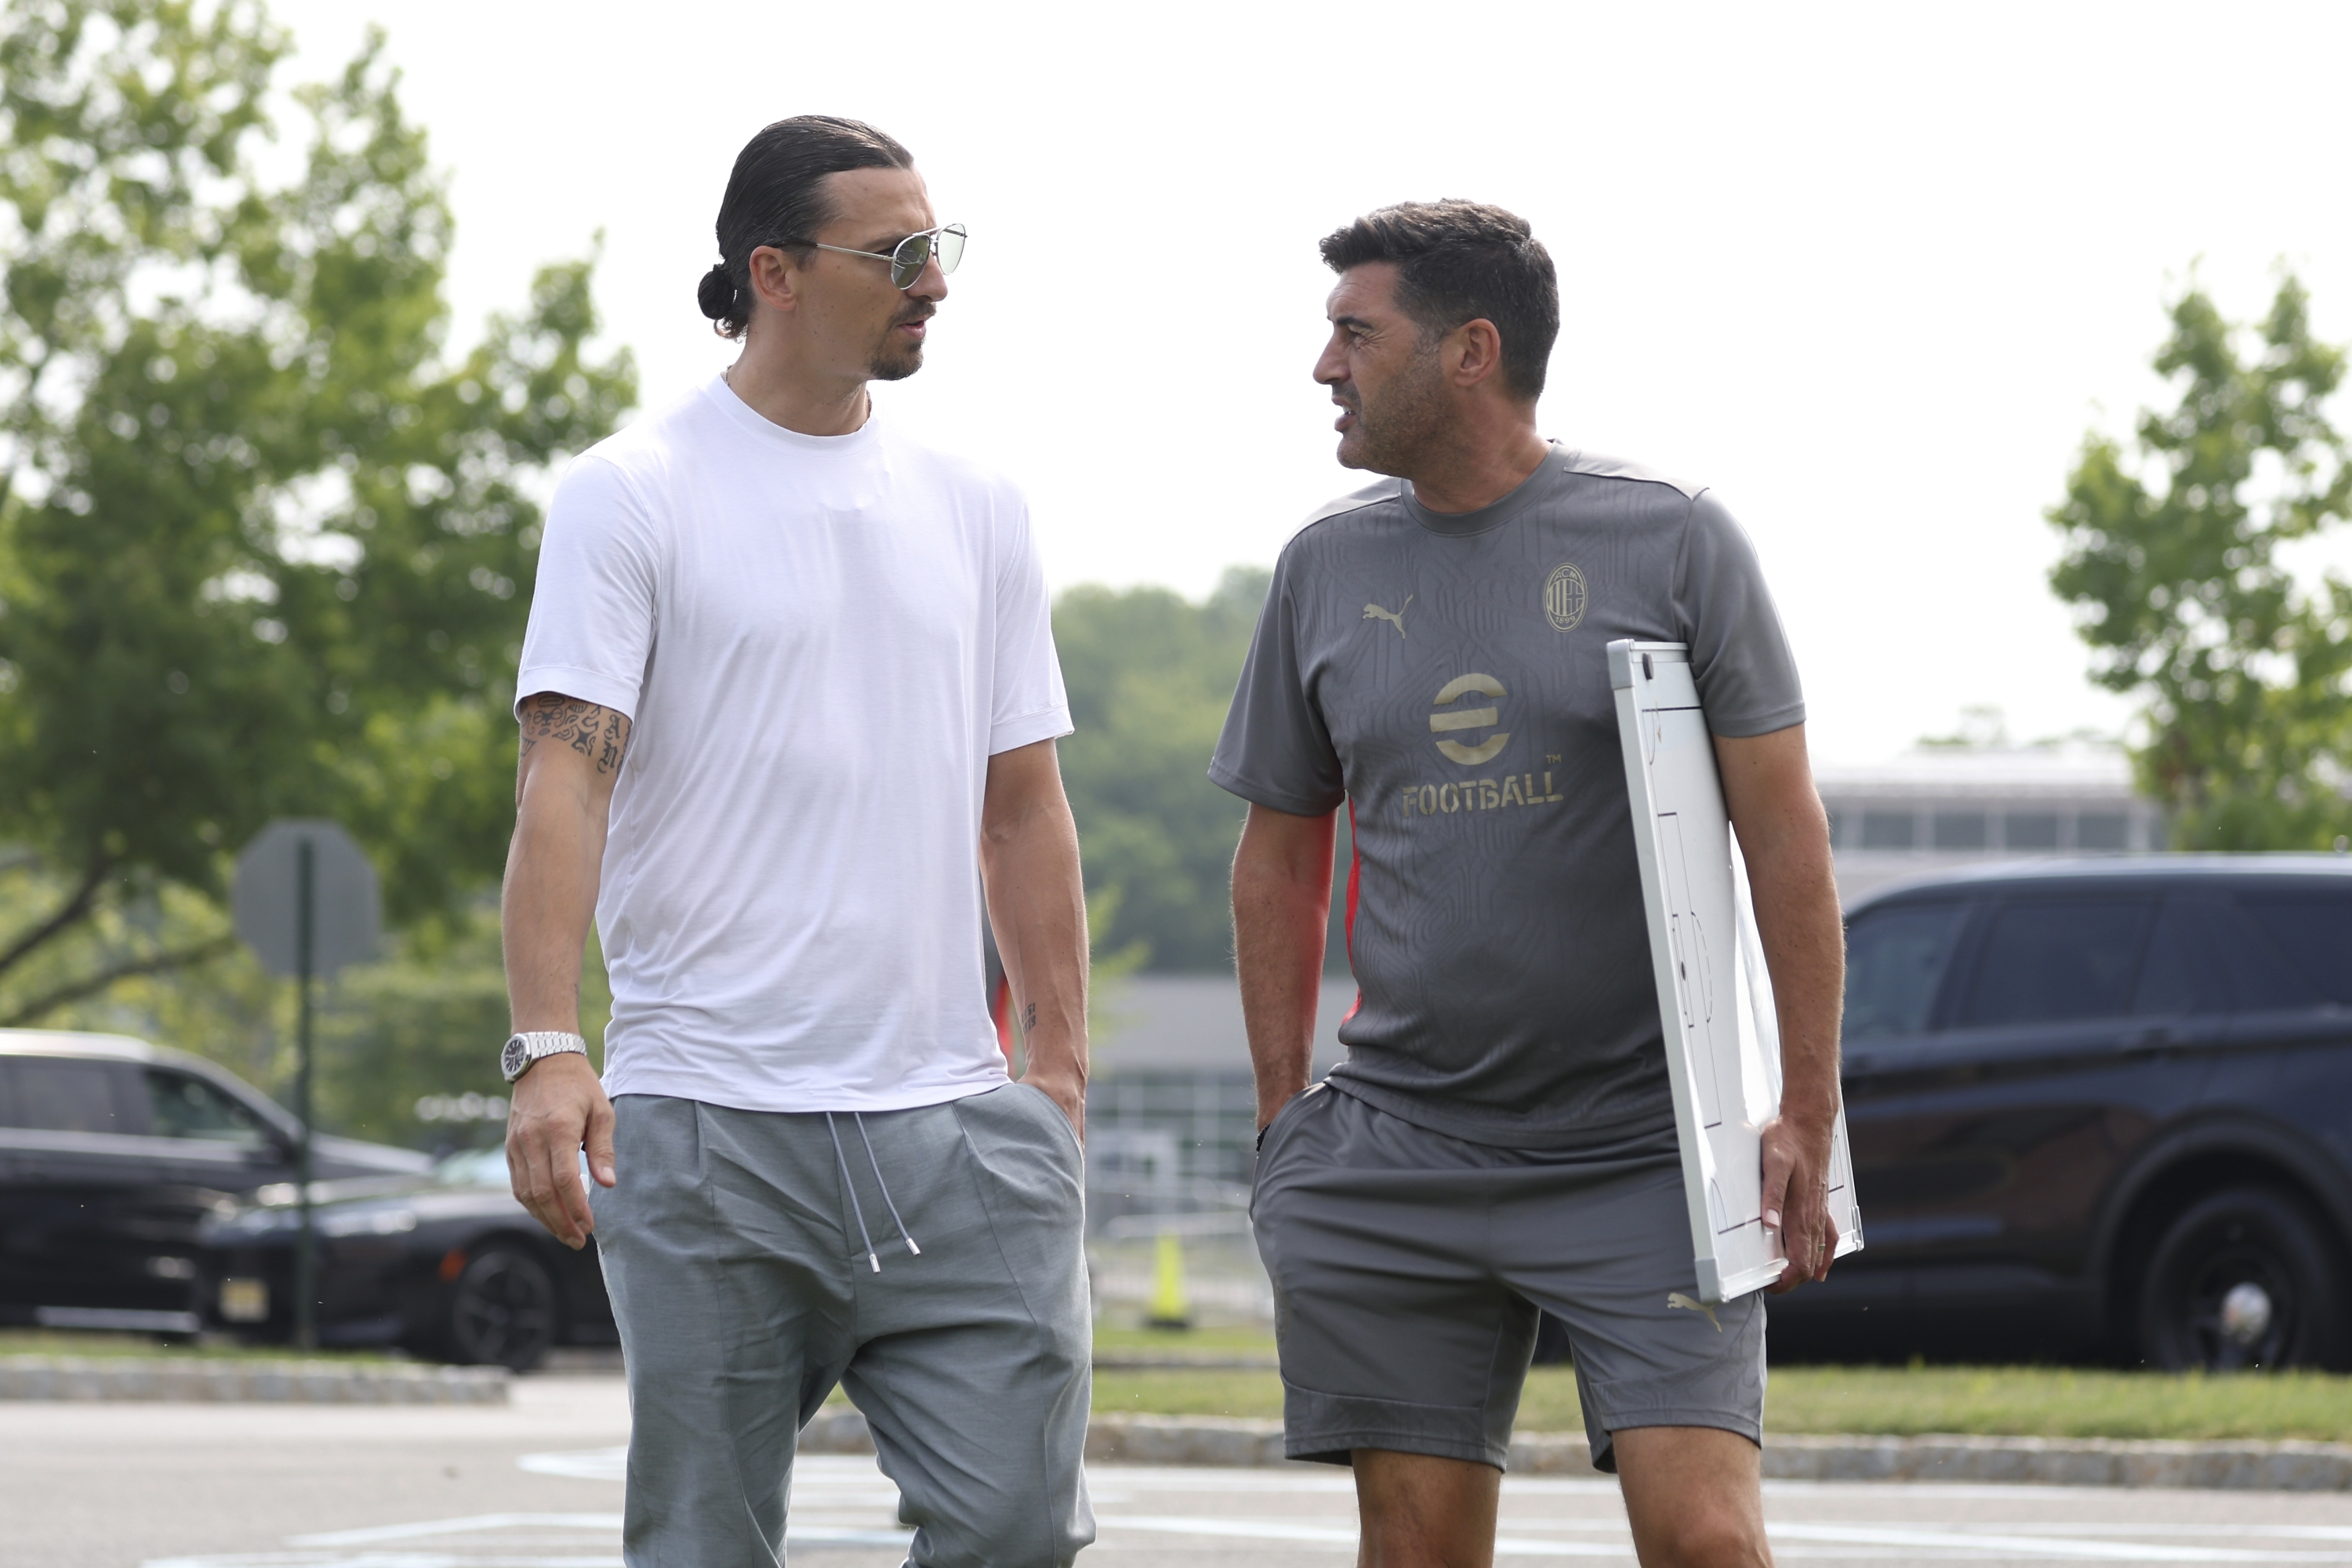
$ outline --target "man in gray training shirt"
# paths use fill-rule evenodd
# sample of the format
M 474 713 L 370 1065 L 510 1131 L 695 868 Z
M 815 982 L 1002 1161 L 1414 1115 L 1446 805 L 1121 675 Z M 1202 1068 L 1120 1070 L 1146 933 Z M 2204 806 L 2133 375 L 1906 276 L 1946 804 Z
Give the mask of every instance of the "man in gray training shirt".
M 1696 1289 L 1605 644 L 1620 637 L 1686 642 L 1752 882 L 1784 1037 L 1784 1111 L 1764 1134 L 1766 1211 L 1792 1259 L 1780 1289 L 1826 1275 L 1833 1240 L 1824 1199 L 1834 1112 L 1842 938 L 1823 813 L 1809 776 L 1797 672 L 1749 542 L 1706 491 L 1541 439 L 1534 414 L 1559 311 L 1551 260 L 1520 219 L 1491 206 L 1453 202 L 1384 208 L 1325 239 L 1333 335 L 1315 372 L 1340 405 L 1341 463 L 1390 476 L 1318 510 L 1283 552 L 1211 776 L 1252 805 L 1234 874 L 1237 952 L 1264 1129 L 1254 1217 L 1277 1298 L 1289 1454 L 1355 1465 L 1368 1564 L 1482 1561 L 1491 1554 L 1496 1490 L 1540 1310 L 1568 1328 L 1596 1464 L 1618 1470 L 1644 1563 L 1769 1562 L 1759 1508 L 1764 1310 L 1754 1296 L 1706 1313 L 1673 1304 Z M 1349 1057 L 1311 1092 L 1306 1085 L 1338 807 L 1353 826 L 1346 927 L 1360 1001 L 1339 1029 Z

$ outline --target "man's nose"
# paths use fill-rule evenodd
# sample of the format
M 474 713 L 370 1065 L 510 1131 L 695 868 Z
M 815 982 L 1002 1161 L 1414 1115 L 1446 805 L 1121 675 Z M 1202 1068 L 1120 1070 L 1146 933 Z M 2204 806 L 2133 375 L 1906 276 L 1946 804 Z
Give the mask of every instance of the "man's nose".
M 911 296 L 929 300 L 935 303 L 945 299 L 949 291 L 946 276 L 934 255 L 928 259 L 922 271 L 918 278 L 905 291 Z

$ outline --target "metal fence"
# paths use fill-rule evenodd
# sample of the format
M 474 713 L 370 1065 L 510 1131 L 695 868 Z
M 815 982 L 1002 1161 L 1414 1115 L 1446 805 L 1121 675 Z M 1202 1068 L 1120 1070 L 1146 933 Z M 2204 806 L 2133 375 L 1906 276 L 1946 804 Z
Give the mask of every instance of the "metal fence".
M 1089 1086 L 1087 1114 L 1088 1255 L 1097 1318 L 1141 1318 L 1153 1298 L 1163 1236 L 1174 1236 L 1181 1249 L 1184 1290 L 1194 1316 L 1203 1321 L 1271 1322 L 1273 1296 L 1249 1230 L 1247 1210 L 1255 1152 L 1255 1091 L 1248 1074 L 1202 1072 L 1124 1075 Z

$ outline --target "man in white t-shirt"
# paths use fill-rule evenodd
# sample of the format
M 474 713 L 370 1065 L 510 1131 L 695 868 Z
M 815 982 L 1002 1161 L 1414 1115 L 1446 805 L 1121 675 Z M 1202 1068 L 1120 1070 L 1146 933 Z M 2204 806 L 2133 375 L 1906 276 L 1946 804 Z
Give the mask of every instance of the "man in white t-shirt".
M 1076 839 L 1053 742 L 1071 729 L 1023 497 L 988 470 L 922 447 L 874 413 L 866 384 L 913 374 L 963 235 L 939 223 L 906 149 L 860 122 L 805 115 L 768 126 L 740 154 L 716 225 L 721 258 L 700 283 L 700 306 L 743 351 L 725 374 L 589 451 L 569 468 L 551 509 L 518 685 L 522 751 L 503 915 L 513 1024 L 509 1159 L 517 1196 L 566 1245 L 595 1237 L 623 1339 L 634 1413 L 623 1545 L 629 1564 L 780 1562 L 795 1435 L 838 1383 L 866 1414 L 921 1564 L 1067 1564 L 1094 1532 L 1078 1466 L 1089 1397 L 1090 1338 L 1082 1231 L 1087 939 Z M 578 1032 L 577 983 L 593 908 L 614 996 L 601 1085 Z M 1027 1049 L 1026 1075 L 1010 1083 L 983 995 L 983 921 L 992 925 Z

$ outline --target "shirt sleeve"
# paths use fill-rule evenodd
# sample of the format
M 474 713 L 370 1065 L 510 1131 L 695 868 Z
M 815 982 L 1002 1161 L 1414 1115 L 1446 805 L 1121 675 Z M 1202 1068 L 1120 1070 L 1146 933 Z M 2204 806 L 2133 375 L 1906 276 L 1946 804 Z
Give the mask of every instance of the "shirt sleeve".
M 1711 491 L 1703 491 L 1693 502 L 1677 563 L 1673 591 L 1673 611 L 1690 652 L 1693 677 L 1711 731 L 1732 739 L 1759 736 L 1804 722 L 1805 709 L 1795 661 L 1749 538 Z
M 559 484 L 545 525 L 516 689 L 517 704 L 538 693 L 553 692 L 618 710 L 634 720 L 655 639 L 658 554 L 653 523 L 621 469 L 593 454 L 573 462 Z
M 1230 709 L 1209 769 L 1209 777 L 1225 790 L 1253 803 L 1294 815 L 1319 816 L 1336 809 L 1346 798 L 1342 766 L 1313 694 L 1308 691 L 1300 653 L 1297 610 L 1290 590 L 1296 543 L 1280 559 Z
M 1051 605 L 1024 504 L 1016 497 L 1011 502 L 1013 524 L 996 577 L 995 635 L 989 752 L 992 755 L 1072 733 L 1073 727 L 1051 626 Z

